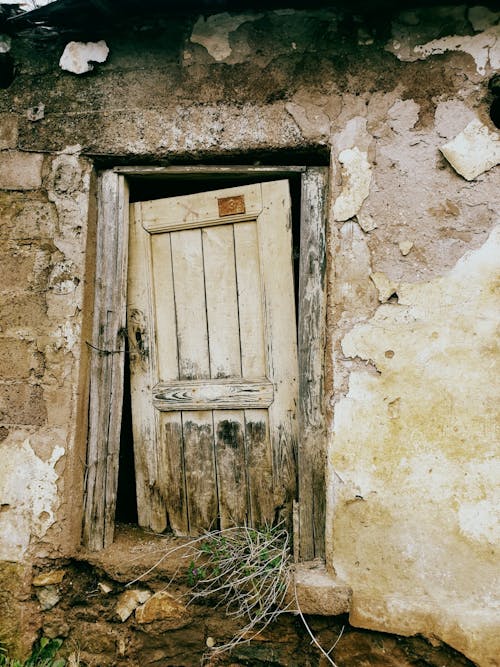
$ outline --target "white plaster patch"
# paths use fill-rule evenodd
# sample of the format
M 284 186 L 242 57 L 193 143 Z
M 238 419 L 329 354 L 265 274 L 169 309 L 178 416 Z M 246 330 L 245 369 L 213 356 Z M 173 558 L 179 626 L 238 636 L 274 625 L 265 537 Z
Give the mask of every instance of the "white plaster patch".
M 341 132 L 335 135 L 334 140 L 334 145 L 339 153 L 349 149 L 357 148 L 362 151 L 367 151 L 373 139 L 367 130 L 367 119 L 362 116 L 356 116 L 348 120 Z
M 398 244 L 401 254 L 406 257 L 414 246 L 414 243 L 410 241 L 402 241 Z
M 457 51 L 467 53 L 473 57 L 478 73 L 485 74 L 488 64 L 493 69 L 497 68 L 500 61 L 500 26 L 496 25 L 497 15 L 487 10 L 469 13 L 469 18 L 475 27 L 483 30 L 475 35 L 451 35 L 444 37 L 438 37 L 423 43 L 415 43 L 418 38 L 418 31 L 409 29 L 401 19 L 393 24 L 393 37 L 386 45 L 385 49 L 393 54 L 400 60 L 410 62 L 451 51 Z M 442 20 L 455 21 L 458 25 L 463 22 L 465 6 L 446 8 L 446 13 L 442 15 Z M 485 8 L 476 8 L 480 10 Z
M 57 0 L 2 0 L 0 4 L 12 4 L 19 5 L 20 9 L 26 11 L 30 11 L 39 7 L 44 6 L 51 3 Z
M 468 124 L 466 128 L 451 141 L 440 148 L 442 153 L 455 170 L 467 180 L 471 180 L 500 163 L 500 136 L 498 132 L 490 132 L 488 128 L 477 119 Z
M 465 36 L 461 35 L 445 37 L 433 40 L 425 44 L 415 46 L 414 51 L 420 59 L 425 59 L 433 55 L 443 54 L 448 51 L 461 51 L 467 53 L 472 56 L 475 62 L 478 73 L 485 74 L 488 63 L 493 67 L 499 57 L 498 52 L 500 48 L 500 27 L 493 27 L 483 32 L 473 36 Z
M 82 74 L 92 71 L 94 67 L 93 63 L 102 63 L 106 61 L 109 53 L 109 49 L 104 39 L 97 42 L 69 42 L 66 46 L 59 62 L 60 67 L 64 70 L 77 74 Z
M 460 527 L 465 536 L 475 541 L 481 542 L 485 540 L 491 544 L 500 544 L 500 507 L 497 501 L 489 499 L 473 503 L 465 503 L 460 506 L 459 511 L 459 519 Z
M 190 39 L 191 42 L 199 44 L 205 47 L 210 55 L 217 61 L 223 61 L 231 56 L 232 50 L 229 40 L 230 34 L 237 30 L 244 23 L 257 20 L 263 16 L 263 14 L 239 14 L 233 16 L 226 12 L 210 16 L 208 18 L 200 17 L 194 26 Z
M 64 449 L 57 445 L 53 450 L 50 458 L 46 463 L 33 452 L 29 437 L 21 443 L 5 441 L 2 445 L 2 469 L 0 475 L 2 506 L 0 514 L 0 560 L 18 561 L 22 559 L 28 547 L 32 535 L 42 538 L 55 520 L 54 510 L 57 505 L 57 475 L 55 471 L 55 465 L 64 454 Z
M 358 223 L 361 228 L 364 232 L 368 232 L 372 231 L 377 228 L 377 224 L 373 217 L 369 214 L 362 210 L 358 213 L 357 220 L 358 218 Z
M 342 170 L 342 192 L 336 200 L 333 209 L 333 214 L 336 221 L 346 221 L 358 213 L 364 201 L 369 195 L 370 186 L 372 174 L 370 165 L 367 158 L 367 153 L 361 151 L 356 147 L 344 150 L 340 153 L 338 158 L 343 167 Z
M 390 279 L 382 272 L 375 272 L 370 275 L 371 279 L 377 289 L 378 293 L 378 298 L 381 303 L 387 302 L 392 295 L 398 291 L 399 287 L 399 283 L 395 282 Z
M 80 341 L 80 334 L 81 330 L 78 323 L 67 321 L 63 325 L 59 326 L 55 334 L 56 338 L 56 342 L 54 344 L 55 349 L 61 349 L 71 351 Z

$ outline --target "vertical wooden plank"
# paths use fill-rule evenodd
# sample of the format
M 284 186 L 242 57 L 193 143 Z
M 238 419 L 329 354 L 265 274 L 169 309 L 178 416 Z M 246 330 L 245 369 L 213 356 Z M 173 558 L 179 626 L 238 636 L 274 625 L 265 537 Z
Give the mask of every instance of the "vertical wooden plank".
M 123 389 L 123 371 L 125 345 L 122 333 L 126 318 L 127 226 L 126 211 L 127 193 L 124 178 L 110 171 L 105 171 L 98 179 L 98 208 L 96 265 L 102 269 L 96 278 L 91 356 L 88 446 L 83 535 L 83 542 L 90 550 L 98 550 L 110 544 L 113 538 L 118 472 L 118 465 Z
M 233 231 L 233 225 L 216 226 L 202 229 L 202 236 L 207 312 L 211 378 L 241 377 L 240 342 Z
M 257 222 L 240 222 L 234 228 L 241 345 L 242 367 L 242 376 L 248 379 L 263 377 L 266 373 L 266 358 L 265 354 L 263 310 L 257 226 Z M 254 410 L 245 410 L 245 437 L 247 464 L 249 515 L 252 526 L 259 527 L 272 523 L 275 508 L 273 490 L 272 449 L 269 428 L 268 410 Z
M 159 430 L 159 416 L 153 408 L 151 397 L 151 390 L 157 377 L 152 284 L 152 269 L 150 236 L 143 228 L 141 221 L 141 203 L 130 206 L 130 217 L 129 270 L 128 293 L 128 333 L 130 344 L 130 361 L 132 416 L 138 514 L 139 525 L 150 528 L 158 533 L 164 531 L 167 525 L 167 519 L 162 485 L 158 471 L 158 456 L 157 441 Z
M 241 358 L 233 225 L 204 228 L 202 234 L 206 295 L 211 378 L 241 377 Z M 247 488 L 245 464 L 245 437 L 244 416 L 242 410 L 213 410 L 220 524 L 221 528 L 247 523 Z
M 162 381 L 178 379 L 179 373 L 174 289 L 170 233 L 164 233 L 151 236 L 153 298 L 155 318 L 155 346 L 157 353 L 157 365 L 158 379 Z M 178 535 L 187 535 L 188 529 L 187 506 L 185 484 L 182 427 L 181 412 L 156 414 L 159 424 L 157 443 L 157 467 L 158 485 L 167 510 L 168 522 L 174 533 Z
M 234 225 L 234 232 L 240 329 L 242 376 L 248 378 L 264 377 L 266 372 L 262 294 L 260 272 L 260 263 L 257 232 L 257 222 L 241 222 Z
M 273 483 L 272 450 L 269 425 L 268 411 L 263 409 L 246 409 L 245 414 L 245 438 L 247 451 L 249 498 L 249 512 L 251 519 L 251 525 L 257 528 L 272 525 L 275 513 L 275 499 L 273 491 Z
M 296 493 L 297 453 L 297 429 L 296 412 L 298 368 L 297 355 L 292 260 L 291 217 L 291 207 L 288 181 L 262 183 L 263 211 L 258 217 L 259 252 L 261 260 L 261 276 L 263 292 L 267 376 L 275 385 L 274 403 L 269 407 L 269 422 L 272 446 L 275 505 L 282 508 L 280 516 L 292 525 L 291 506 Z
M 152 281 L 153 293 L 153 304 L 155 320 L 158 377 L 160 381 L 174 380 L 179 378 L 176 322 L 175 317 L 175 305 L 170 234 L 164 233 L 151 236 Z
M 325 238 L 327 189 L 327 168 L 310 168 L 302 175 L 299 304 L 298 350 L 300 371 L 299 382 L 299 457 L 298 461 L 299 479 L 299 509 L 300 557 L 301 561 L 324 557 L 325 510 L 326 496 L 325 478 L 326 454 L 326 431 L 323 404 L 323 391 L 326 307 L 325 281 L 326 245 Z
M 237 525 L 248 525 L 247 483 L 245 445 L 245 431 L 244 414 L 242 410 L 214 410 L 214 428 L 216 451 L 218 493 L 220 527 L 225 528 Z
M 171 233 L 173 277 L 174 275 L 175 305 L 179 361 L 179 379 L 200 379 L 210 377 L 210 362 L 209 357 L 204 274 L 201 229 L 195 229 Z
M 159 434 L 157 444 L 158 468 L 159 487 L 167 512 L 169 525 L 176 535 L 187 535 L 189 531 L 185 482 L 183 432 L 182 434 L 182 418 L 180 412 L 164 412 L 159 414 Z
M 198 535 L 211 528 L 217 528 L 218 505 L 214 459 L 214 440 L 212 411 L 184 411 L 182 415 L 183 427 L 185 470 L 189 521 L 189 531 L 191 535 Z
M 200 229 L 172 232 L 171 237 L 179 363 L 179 379 L 201 379 L 210 377 L 210 359 L 209 354 L 202 238 Z M 199 534 L 210 525 L 215 526 L 218 514 L 216 475 L 215 469 L 213 421 L 212 411 L 184 411 L 182 415 L 184 454 L 184 464 L 189 532 L 194 535 Z

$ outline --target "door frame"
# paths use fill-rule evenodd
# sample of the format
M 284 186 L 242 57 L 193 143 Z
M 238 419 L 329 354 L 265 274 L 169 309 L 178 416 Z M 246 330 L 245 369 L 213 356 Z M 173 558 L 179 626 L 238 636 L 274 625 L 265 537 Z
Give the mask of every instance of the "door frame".
M 294 507 L 294 554 L 296 560 L 307 561 L 324 557 L 326 489 L 325 485 L 326 447 L 325 392 L 324 388 L 326 325 L 326 247 L 328 211 L 328 167 L 260 166 L 131 167 L 104 170 L 98 175 L 97 198 L 96 268 L 92 338 L 89 344 L 91 356 L 89 417 L 83 529 L 83 543 L 90 550 L 99 550 L 112 544 L 118 482 L 118 471 L 123 394 L 126 324 L 126 295 L 128 260 L 129 195 L 128 178 L 136 176 L 190 178 L 243 176 L 254 178 L 274 176 L 278 179 L 300 174 L 301 184 L 299 280 L 298 301 L 298 344 L 299 386 L 297 412 L 299 437 L 297 456 L 298 490 L 299 498 Z

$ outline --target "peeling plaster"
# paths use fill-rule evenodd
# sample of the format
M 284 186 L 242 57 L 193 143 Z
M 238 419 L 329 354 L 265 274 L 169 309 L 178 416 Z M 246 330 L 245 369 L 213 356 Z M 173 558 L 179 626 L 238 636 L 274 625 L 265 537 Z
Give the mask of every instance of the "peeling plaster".
M 246 22 L 255 21 L 261 18 L 264 14 L 245 14 L 231 15 L 227 12 L 210 16 L 208 18 L 200 17 L 194 27 L 190 38 L 190 42 L 199 44 L 205 47 L 210 55 L 218 62 L 224 61 L 231 56 L 232 50 L 229 39 L 231 34 Z
M 367 153 L 361 151 L 356 147 L 352 149 L 346 149 L 340 153 L 338 158 L 343 167 L 342 170 L 342 192 L 336 200 L 333 209 L 334 218 L 338 221 L 346 221 L 356 215 L 364 201 L 368 197 L 371 180 L 371 168 L 367 158 Z
M 434 634 L 482 665 L 489 665 L 498 640 L 484 641 L 486 629 L 469 632 L 470 616 L 480 609 L 486 620 L 500 602 L 491 592 L 498 589 L 500 478 L 498 461 L 500 375 L 498 290 L 500 270 L 500 226 L 496 226 L 482 247 L 463 256 L 447 274 L 428 282 L 398 284 L 399 304 L 382 304 L 370 320 L 353 328 L 341 341 L 344 355 L 376 364 L 379 374 L 358 370 L 350 374 L 348 395 L 336 404 L 332 449 L 328 466 L 329 484 L 334 485 L 335 495 L 330 515 L 334 531 L 326 552 L 333 554 L 332 568 L 353 587 L 353 620 L 369 627 Z M 467 600 L 469 620 L 455 611 L 460 600 Z M 403 608 L 393 604 L 400 599 Z
M 496 132 L 490 132 L 488 128 L 477 119 L 468 124 L 464 130 L 451 141 L 440 148 L 440 150 L 456 171 L 466 179 L 471 180 L 500 163 L 500 134 Z
M 0 560 L 21 561 L 28 548 L 32 535 L 42 538 L 55 520 L 54 513 L 59 503 L 58 497 L 56 465 L 66 450 L 59 446 L 54 446 L 50 457 L 46 462 L 35 454 L 30 437 L 22 441 L 6 440 L 1 444 L 2 466 L 0 473 L 1 498 L 4 508 L 0 515 Z
M 62 69 L 77 74 L 82 74 L 92 71 L 94 67 L 93 63 L 102 63 L 106 61 L 109 53 L 109 49 L 104 39 L 97 42 L 89 42 L 85 43 L 72 41 L 67 44 L 60 59 L 59 64 Z
M 486 8 L 478 7 L 476 13 L 470 11 L 469 19 L 475 28 L 483 30 L 475 35 L 462 35 L 458 34 L 435 38 L 423 43 L 415 43 L 414 39 L 419 31 L 410 31 L 400 15 L 400 21 L 393 24 L 393 38 L 387 43 L 385 48 L 400 60 L 410 62 L 418 60 L 424 60 L 431 56 L 456 51 L 467 53 L 474 59 L 478 73 L 484 75 L 489 67 L 494 70 L 500 66 L 500 26 L 496 24 L 498 20 L 498 14 L 481 10 Z M 459 14 L 463 14 L 465 19 L 464 6 L 450 9 L 448 18 L 458 22 Z
M 500 61 L 500 27 L 495 27 L 474 36 L 452 36 L 434 40 L 426 44 L 416 46 L 414 50 L 420 59 L 425 59 L 433 55 L 442 54 L 448 51 L 461 51 L 467 53 L 472 56 L 476 64 L 476 69 L 479 74 L 485 74 L 488 63 L 494 70 Z

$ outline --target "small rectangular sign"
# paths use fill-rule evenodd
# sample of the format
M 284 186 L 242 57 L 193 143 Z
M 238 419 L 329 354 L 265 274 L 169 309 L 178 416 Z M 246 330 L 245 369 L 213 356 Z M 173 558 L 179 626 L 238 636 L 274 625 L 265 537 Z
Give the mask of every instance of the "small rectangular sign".
M 219 215 L 222 217 L 231 215 L 244 214 L 246 211 L 245 206 L 244 195 L 238 195 L 234 196 L 223 198 L 218 199 L 218 203 Z

